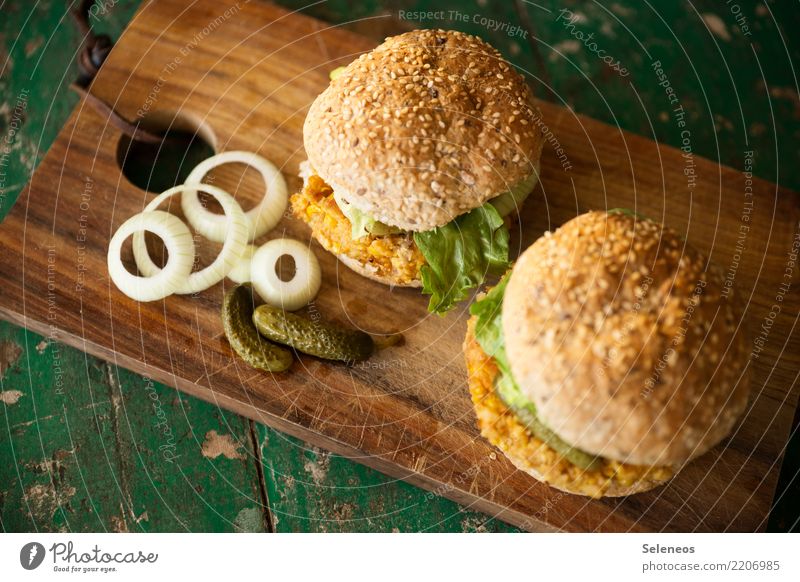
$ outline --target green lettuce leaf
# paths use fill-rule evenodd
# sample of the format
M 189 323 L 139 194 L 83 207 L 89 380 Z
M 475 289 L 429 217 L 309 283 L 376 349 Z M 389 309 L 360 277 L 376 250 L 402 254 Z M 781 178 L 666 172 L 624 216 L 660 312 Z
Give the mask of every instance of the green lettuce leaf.
M 414 233 L 415 242 L 428 263 L 422 267 L 421 272 L 424 293 L 431 295 L 428 308 L 432 312 L 443 314 L 449 310 L 457 303 L 468 297 L 472 289 L 480 285 L 488 274 L 500 275 L 509 267 L 508 254 L 509 233 L 502 218 L 494 207 L 488 203 L 440 227 L 427 231 Z
M 502 307 L 505 291 L 510 275 L 510 270 L 484 297 L 474 303 L 470 308 L 470 313 L 477 317 L 475 329 L 475 339 L 487 355 L 493 358 L 500 372 L 497 379 L 495 388 L 501 398 L 509 407 L 518 408 L 528 408 L 535 416 L 535 405 L 524 396 L 513 378 L 507 355 L 505 350 L 502 326 Z
M 646 216 L 631 209 L 625 208 L 619 207 L 621 208 L 615 208 L 607 210 L 607 214 L 618 214 L 627 216 L 634 217 L 646 220 L 650 220 Z
M 495 207 L 500 215 L 504 217 L 520 209 L 523 203 L 531 193 L 538 181 L 538 177 L 537 172 L 528 177 L 519 181 L 507 191 L 494 198 L 488 202 Z
M 351 237 L 356 240 L 369 234 L 380 236 L 399 233 L 403 231 L 398 228 L 390 226 L 376 220 L 343 199 L 334 192 L 334 199 L 338 207 L 351 223 Z
M 475 329 L 475 336 L 476 340 L 486 354 L 494 358 L 501 371 L 511 373 L 505 352 L 501 321 L 502 305 L 505 291 L 510 275 L 510 271 L 482 298 L 470 305 L 470 313 L 478 317 Z

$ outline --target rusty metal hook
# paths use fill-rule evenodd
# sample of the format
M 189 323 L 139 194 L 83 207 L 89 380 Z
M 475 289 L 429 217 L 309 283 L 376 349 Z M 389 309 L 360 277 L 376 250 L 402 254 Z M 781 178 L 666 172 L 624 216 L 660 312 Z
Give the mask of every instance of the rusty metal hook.
M 133 140 L 146 143 L 159 143 L 169 138 L 143 129 L 139 123 L 132 122 L 114 110 L 110 104 L 90 92 L 90 85 L 113 47 L 113 40 L 106 34 L 97 35 L 93 33 L 89 19 L 94 0 L 82 0 L 76 9 L 72 10 L 72 15 L 83 37 L 82 44 L 78 58 L 79 76 L 76 82 L 71 84 L 70 88 L 82 96 L 89 105 L 99 113 L 107 118 L 111 124 Z

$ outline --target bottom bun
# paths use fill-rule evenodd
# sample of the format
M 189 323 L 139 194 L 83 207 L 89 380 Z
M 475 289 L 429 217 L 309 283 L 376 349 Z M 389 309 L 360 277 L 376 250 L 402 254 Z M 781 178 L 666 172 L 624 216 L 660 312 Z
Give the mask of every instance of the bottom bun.
M 494 391 L 494 382 L 498 369 L 493 359 L 484 352 L 473 336 L 477 317 L 472 317 L 469 321 L 464 346 L 465 355 L 469 377 L 469 390 L 482 436 L 504 453 L 517 468 L 561 491 L 596 498 L 625 496 L 646 491 L 664 484 L 677 473 L 677 468 L 666 466 L 649 467 L 625 464 L 614 460 L 602 459 L 602 465 L 599 469 L 586 471 L 569 462 L 542 441 L 531 435 L 527 429 L 505 405 Z

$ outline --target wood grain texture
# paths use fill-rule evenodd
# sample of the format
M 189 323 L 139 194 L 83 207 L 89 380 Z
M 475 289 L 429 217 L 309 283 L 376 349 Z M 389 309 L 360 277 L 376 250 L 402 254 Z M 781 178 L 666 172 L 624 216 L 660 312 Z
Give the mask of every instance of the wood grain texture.
M 356 276 L 316 246 L 326 280 L 314 306 L 326 317 L 350 321 L 372 332 L 403 331 L 407 344 L 383 351 L 367 365 L 349 368 L 304 358 L 287 374 L 272 376 L 250 370 L 232 354 L 222 334 L 217 311 L 228 281 L 196 296 L 140 305 L 124 297 L 108 280 L 104 258 L 111 232 L 153 197 L 126 182 L 116 164 L 117 132 L 95 113 L 79 105 L 0 230 L 3 317 L 44 333 L 56 328 L 63 341 L 306 440 L 528 529 L 607 530 L 756 530 L 764 527 L 797 394 L 792 388 L 798 367 L 798 337 L 793 331 L 799 303 L 795 268 L 761 356 L 753 360 L 754 396 L 746 420 L 725 446 L 692 464 L 667 487 L 621 501 L 592 501 L 558 493 L 518 472 L 477 435 L 467 393 L 460 346 L 465 329 L 466 305 L 444 318 L 428 316 L 425 298 L 412 290 L 391 290 Z M 132 119 L 142 109 L 202 124 L 218 151 L 250 148 L 276 161 L 290 178 L 303 158 L 301 125 L 308 105 L 327 83 L 327 71 L 372 47 L 370 41 L 264 4 L 231 5 L 203 0 L 188 6 L 171 0 L 144 5 L 120 40 L 91 89 Z M 555 157 L 553 140 L 543 159 L 542 186 L 527 205 L 516 247 L 523 248 L 541 233 L 590 208 L 629 206 L 683 231 L 690 241 L 723 266 L 731 265 L 745 201 L 742 174 L 692 156 L 697 183 L 689 189 L 684 171 L 688 160 L 679 152 L 543 102 L 543 116 L 569 160 L 569 170 Z M 796 194 L 755 179 L 755 203 L 747 249 L 736 271 L 736 283 L 750 299 L 747 324 L 755 337 L 776 300 L 800 218 Z M 276 231 L 304 240 L 310 238 L 304 226 L 287 217 Z M 236 196 L 253 203 L 255 193 L 242 189 Z

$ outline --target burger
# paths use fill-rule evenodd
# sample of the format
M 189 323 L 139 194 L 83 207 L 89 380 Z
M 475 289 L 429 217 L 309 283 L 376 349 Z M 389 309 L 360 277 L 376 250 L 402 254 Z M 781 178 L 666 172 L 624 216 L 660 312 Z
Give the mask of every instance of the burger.
M 715 446 L 731 432 L 748 401 L 747 346 L 741 325 L 742 313 L 733 293 L 724 294 L 724 276 L 675 231 L 627 211 L 585 213 L 539 239 L 522 254 L 513 269 L 473 305 L 464 345 L 471 397 L 481 433 L 523 471 L 563 491 L 594 497 L 623 496 L 648 490 L 666 482 L 692 460 Z
M 367 277 L 392 286 L 420 287 L 430 297 L 429 310 L 442 314 L 467 297 L 489 274 L 500 275 L 508 268 L 509 223 L 538 181 L 539 160 L 543 143 L 540 117 L 529 86 L 496 50 L 475 36 L 444 30 L 418 30 L 390 38 L 334 75 L 328 88 L 312 103 L 304 124 L 304 145 L 309 160 L 300 166 L 305 187 L 291 198 L 293 214 L 310 226 L 313 238 L 350 268 Z

